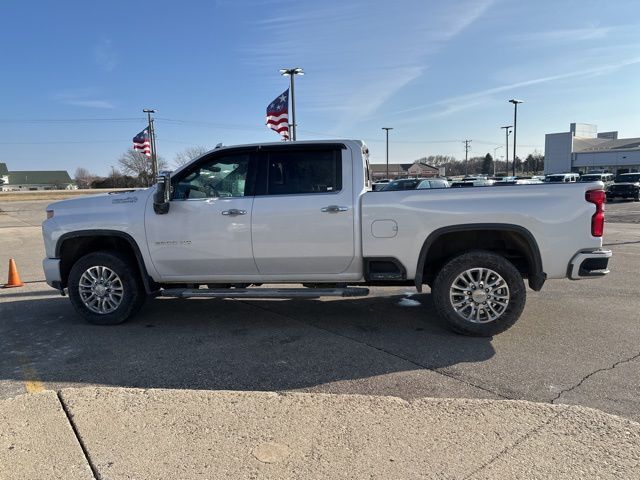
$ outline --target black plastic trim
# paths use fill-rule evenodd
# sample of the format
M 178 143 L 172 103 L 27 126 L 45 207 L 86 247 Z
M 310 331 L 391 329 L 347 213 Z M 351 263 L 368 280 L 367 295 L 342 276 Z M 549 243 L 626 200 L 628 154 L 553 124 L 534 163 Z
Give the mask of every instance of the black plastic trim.
M 540 291 L 545 282 L 546 276 L 542 269 L 542 262 L 538 245 L 534 237 L 529 230 L 521 226 L 512 224 L 490 223 L 483 223 L 481 224 L 463 224 L 444 227 L 436 230 L 430 234 L 423 244 L 420 254 L 417 267 L 415 279 L 415 284 L 418 291 L 422 291 L 422 287 L 423 273 L 427 255 L 430 248 L 437 239 L 442 235 L 455 232 L 483 230 L 504 231 L 509 231 L 517 233 L 523 236 L 527 242 L 530 252 L 527 259 L 531 267 L 528 278 L 529 287 L 535 291 Z
M 66 240 L 77 238 L 98 237 L 117 237 L 126 240 L 132 248 L 134 252 L 145 290 L 149 294 L 157 293 L 159 289 L 154 287 L 155 283 L 149 275 L 140 250 L 134 238 L 130 235 L 124 232 L 115 230 L 109 230 L 91 229 L 65 233 L 58 240 L 55 249 L 55 254 L 56 258 L 61 258 L 61 254 L 62 246 Z
M 364 276 L 366 281 L 371 282 L 380 282 L 384 283 L 387 280 L 371 280 L 371 263 L 376 262 L 388 262 L 393 264 L 397 267 L 398 271 L 401 275 L 401 278 L 394 280 L 389 280 L 389 283 L 404 282 L 407 278 L 406 268 L 397 258 L 393 257 L 364 257 Z

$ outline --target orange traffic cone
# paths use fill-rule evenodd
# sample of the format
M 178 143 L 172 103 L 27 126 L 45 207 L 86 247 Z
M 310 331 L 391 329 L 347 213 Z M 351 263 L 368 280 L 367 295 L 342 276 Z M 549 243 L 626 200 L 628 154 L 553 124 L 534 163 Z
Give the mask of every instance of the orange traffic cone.
M 25 284 L 21 281 L 14 259 L 10 259 L 9 264 L 8 282 L 2 288 L 6 288 L 21 287 Z

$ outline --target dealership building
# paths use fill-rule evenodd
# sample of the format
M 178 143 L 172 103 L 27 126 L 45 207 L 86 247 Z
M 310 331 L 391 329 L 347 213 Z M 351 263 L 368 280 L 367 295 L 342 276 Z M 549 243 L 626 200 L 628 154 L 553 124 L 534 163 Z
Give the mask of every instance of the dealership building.
M 640 171 L 640 137 L 634 138 L 619 139 L 617 131 L 604 132 L 598 133 L 596 125 L 577 123 L 571 123 L 569 132 L 546 134 L 545 139 L 545 174 L 576 172 L 584 173 L 593 170 L 597 170 L 618 173 L 636 172 Z

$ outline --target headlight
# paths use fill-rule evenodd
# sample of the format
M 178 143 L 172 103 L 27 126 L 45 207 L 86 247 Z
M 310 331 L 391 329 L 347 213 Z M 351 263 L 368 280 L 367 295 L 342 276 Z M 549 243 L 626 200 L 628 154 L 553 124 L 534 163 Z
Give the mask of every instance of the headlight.
M 52 210 L 46 209 L 47 219 L 50 219 L 54 217 L 54 210 Z

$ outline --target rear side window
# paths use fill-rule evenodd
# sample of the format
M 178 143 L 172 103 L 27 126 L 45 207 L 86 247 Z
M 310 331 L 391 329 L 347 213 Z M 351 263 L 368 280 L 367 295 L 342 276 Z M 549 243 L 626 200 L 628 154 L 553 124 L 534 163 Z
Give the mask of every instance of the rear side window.
M 267 195 L 330 193 L 342 190 L 342 165 L 341 152 L 334 150 L 301 150 L 295 151 L 272 152 L 268 154 L 267 184 Z

